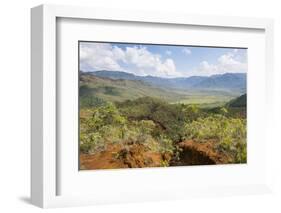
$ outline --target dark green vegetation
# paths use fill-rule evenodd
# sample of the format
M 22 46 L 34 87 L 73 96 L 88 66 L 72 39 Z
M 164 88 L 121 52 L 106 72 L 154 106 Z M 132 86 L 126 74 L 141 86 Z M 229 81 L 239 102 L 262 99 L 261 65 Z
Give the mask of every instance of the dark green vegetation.
M 245 94 L 243 95 L 242 95 L 236 99 L 235 99 L 231 101 L 230 101 L 228 105 L 231 107 L 246 107 L 247 101 L 247 95 Z
M 199 146 L 206 143 L 211 144 L 212 151 L 219 156 L 226 156 L 224 163 L 245 163 L 247 158 L 246 141 L 246 94 L 242 95 L 238 97 L 227 91 L 210 90 L 206 91 L 196 90 L 185 90 L 171 89 L 153 86 L 144 82 L 139 80 L 135 80 L 99 77 L 88 74 L 80 74 L 80 153 L 96 156 L 101 153 L 105 153 L 109 146 L 119 145 L 129 152 L 131 146 L 140 145 L 145 147 L 146 152 L 158 153 L 164 156 L 159 164 L 161 166 L 166 166 L 177 165 L 177 162 L 182 161 L 180 157 L 183 150 L 179 144 L 185 141 L 192 141 Z M 117 152 L 116 156 L 119 158 L 122 152 Z

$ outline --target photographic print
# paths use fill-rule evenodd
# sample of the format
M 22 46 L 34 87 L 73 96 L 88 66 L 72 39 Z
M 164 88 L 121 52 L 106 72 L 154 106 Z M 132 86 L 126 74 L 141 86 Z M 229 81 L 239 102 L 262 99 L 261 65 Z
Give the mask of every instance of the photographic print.
M 214 47 L 156 44 L 79 41 L 78 45 L 79 57 L 79 164 L 80 170 L 164 167 L 202 165 L 238 164 L 247 163 L 247 130 L 246 126 L 247 116 L 247 48 L 235 47 Z

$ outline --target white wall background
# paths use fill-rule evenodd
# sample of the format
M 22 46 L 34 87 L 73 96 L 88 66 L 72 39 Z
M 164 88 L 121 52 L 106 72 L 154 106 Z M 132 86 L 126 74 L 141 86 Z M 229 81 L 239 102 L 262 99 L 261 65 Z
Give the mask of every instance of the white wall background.
M 173 212 L 177 211 L 188 212 L 277 212 L 281 210 L 281 165 L 281 139 L 280 134 L 281 126 L 279 121 L 281 108 L 281 64 L 279 60 L 281 53 L 281 23 L 280 0 L 234 0 L 230 1 L 220 0 L 158 0 L 141 0 L 137 1 L 131 0 L 82 0 L 78 1 L 70 0 L 43 1 L 35 0 L 9 0 L 1 2 L 0 13 L 0 24 L 1 28 L 0 35 L 0 59 L 0 91 L 1 95 L 0 112 L 0 145 L 0 163 L 1 167 L 0 182 L 0 212 L 36 212 L 41 210 L 29 204 L 30 152 L 30 69 L 30 8 L 43 3 L 70 4 L 72 5 L 105 7 L 159 11 L 166 12 L 182 12 L 194 14 L 207 14 L 256 17 L 269 17 L 275 19 L 275 89 L 274 93 L 275 99 L 275 138 L 273 150 L 275 190 L 272 195 L 249 196 L 217 198 L 205 198 L 179 201 L 114 205 L 104 206 L 86 207 L 67 209 L 68 213 L 80 211 L 89 212 Z M 60 213 L 64 209 L 46 210 Z

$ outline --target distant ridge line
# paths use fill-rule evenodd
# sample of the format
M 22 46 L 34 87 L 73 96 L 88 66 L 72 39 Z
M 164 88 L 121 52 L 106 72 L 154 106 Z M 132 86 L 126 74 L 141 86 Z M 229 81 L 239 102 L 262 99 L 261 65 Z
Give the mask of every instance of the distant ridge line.
M 139 76 L 132 73 L 121 71 L 98 70 L 100 71 L 93 71 L 89 72 L 79 71 L 84 75 L 91 75 L 99 77 L 107 78 L 117 80 L 115 79 L 130 80 L 134 80 L 143 81 L 143 82 L 154 86 L 167 88 L 182 89 L 187 90 L 185 89 L 217 90 L 221 90 L 236 91 L 242 94 L 246 92 L 246 73 L 232 73 L 216 74 L 209 76 L 198 76 L 182 77 L 168 78 L 152 76 L 149 75 L 145 76 Z

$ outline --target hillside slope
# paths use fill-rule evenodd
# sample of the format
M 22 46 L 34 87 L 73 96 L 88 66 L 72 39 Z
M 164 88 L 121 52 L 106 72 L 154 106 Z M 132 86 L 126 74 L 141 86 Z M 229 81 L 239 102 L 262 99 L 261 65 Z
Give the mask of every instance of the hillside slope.
M 247 94 L 244 94 L 235 99 L 230 101 L 228 104 L 230 107 L 246 107 L 247 103 Z
M 159 99 L 161 99 L 170 103 L 198 104 L 202 105 L 222 105 L 234 98 L 237 97 L 237 94 L 230 92 L 225 91 L 207 90 L 197 90 L 189 89 L 183 90 L 172 88 L 166 88 L 149 84 L 140 80 L 115 79 L 104 77 L 100 77 L 96 76 L 91 73 L 86 73 L 80 72 L 80 87 L 79 92 L 80 102 L 80 106 L 85 107 L 97 106 L 102 104 L 106 101 L 114 102 L 118 102 L 126 100 L 133 100 L 138 98 L 147 96 Z
M 162 99 L 169 102 L 173 102 L 178 101 L 185 98 L 185 95 L 171 91 L 166 90 L 161 88 L 157 88 L 147 84 L 141 81 L 136 80 L 112 79 L 94 76 L 89 74 L 80 74 L 80 89 L 79 91 L 81 100 L 88 98 L 95 97 L 107 101 L 111 101 L 113 102 L 118 101 L 122 101 L 130 99 L 133 100 L 141 97 L 148 96 Z
M 155 87 L 170 88 L 184 90 L 219 90 L 243 94 L 241 93 L 245 93 L 246 87 L 246 73 L 227 73 L 218 75 L 206 76 L 197 76 L 174 78 L 165 78 L 153 76 L 137 76 L 133 74 L 120 71 L 109 71 L 101 70 L 103 71 L 88 72 L 89 75 L 95 75 L 93 76 L 108 78 L 116 80 L 137 80 L 151 85 Z
M 243 73 L 224 73 L 226 74 L 219 75 L 215 75 L 211 76 L 206 79 L 203 80 L 195 85 L 194 86 L 194 87 L 199 88 L 203 88 L 208 89 L 206 88 L 215 89 L 226 89 L 237 90 L 242 92 L 246 90 L 246 75 Z

